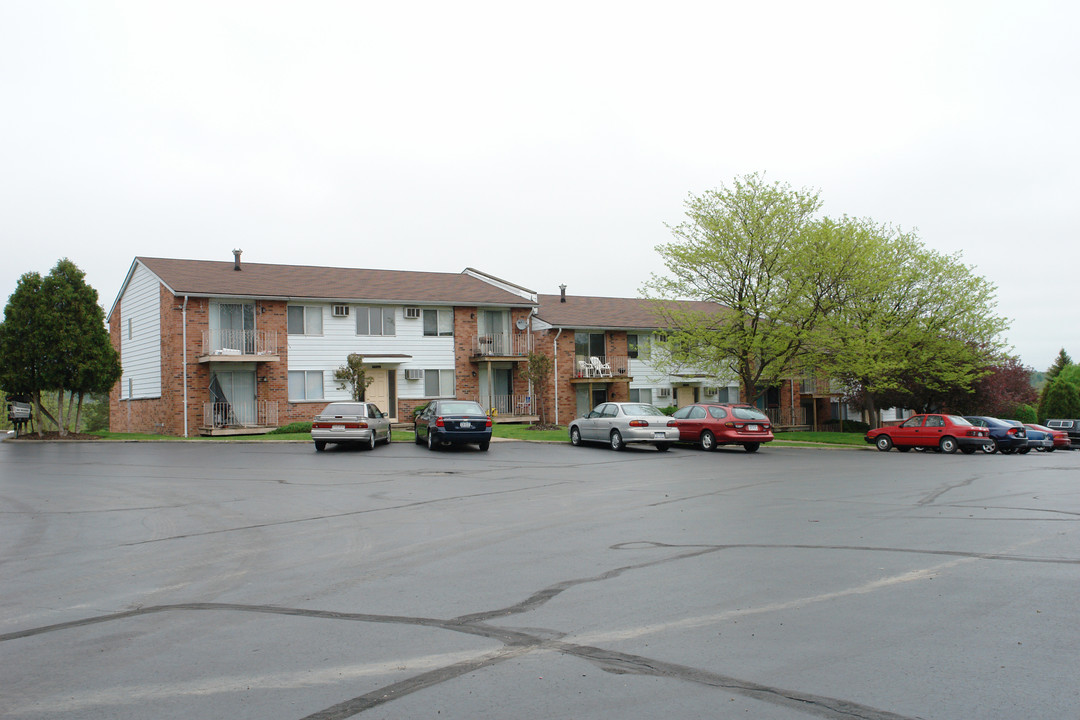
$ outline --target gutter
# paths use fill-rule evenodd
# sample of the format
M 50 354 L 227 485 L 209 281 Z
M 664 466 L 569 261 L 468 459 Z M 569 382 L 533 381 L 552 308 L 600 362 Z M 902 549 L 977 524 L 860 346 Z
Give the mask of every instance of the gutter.
M 555 424 L 559 426 L 559 411 L 558 398 L 559 384 L 558 361 L 558 339 L 564 328 L 560 328 L 553 341 L 554 363 L 555 389 L 554 397 L 555 411 Z

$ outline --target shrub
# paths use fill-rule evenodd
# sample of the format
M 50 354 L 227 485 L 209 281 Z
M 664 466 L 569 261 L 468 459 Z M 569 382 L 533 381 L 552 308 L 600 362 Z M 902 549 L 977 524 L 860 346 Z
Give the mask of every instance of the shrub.
M 305 433 L 309 433 L 311 430 L 312 422 L 294 422 L 271 431 L 266 434 L 282 434 Z
M 860 433 L 864 434 L 870 429 L 870 425 L 864 422 L 847 419 L 842 421 L 842 431 L 847 432 Z
M 1013 408 L 1008 415 L 1008 419 L 1013 419 L 1018 420 L 1023 423 L 1037 423 L 1037 409 L 1031 405 L 1025 404 L 1019 404 Z
M 676 412 L 678 408 L 672 405 L 662 408 L 658 408 L 664 415 L 671 416 Z

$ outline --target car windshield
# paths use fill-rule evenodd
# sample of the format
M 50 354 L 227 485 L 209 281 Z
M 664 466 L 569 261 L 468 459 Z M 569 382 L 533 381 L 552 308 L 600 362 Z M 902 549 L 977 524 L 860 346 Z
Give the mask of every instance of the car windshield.
M 627 404 L 622 406 L 622 410 L 623 414 L 631 416 L 638 415 L 657 416 L 661 416 L 664 414 L 650 404 Z
M 320 414 L 330 416 L 349 415 L 364 416 L 364 405 L 357 403 L 331 403 L 324 408 Z
M 458 401 L 456 402 L 447 402 L 441 403 L 438 407 L 438 411 L 443 414 L 483 415 L 487 415 L 478 403 L 466 401 Z
M 732 413 L 735 418 L 746 420 L 751 420 L 768 421 L 768 417 L 763 413 L 754 408 L 736 407 L 732 409 Z
M 954 416 L 951 415 L 947 416 L 952 424 L 956 425 L 967 426 L 972 424 L 964 418 L 959 416 Z

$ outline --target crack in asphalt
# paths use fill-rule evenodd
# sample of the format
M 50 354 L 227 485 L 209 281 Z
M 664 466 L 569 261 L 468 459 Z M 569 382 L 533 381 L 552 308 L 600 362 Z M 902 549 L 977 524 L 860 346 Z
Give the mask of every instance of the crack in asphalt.
M 344 720 L 407 695 L 537 650 L 548 650 L 578 657 L 609 673 L 662 677 L 716 688 L 811 715 L 832 719 L 885 720 L 915 720 L 909 717 L 842 699 L 773 687 L 706 670 L 564 640 L 564 633 L 542 629 L 522 630 L 489 625 L 485 621 L 520 614 L 539 608 L 565 591 L 581 584 L 602 582 L 631 571 L 733 549 L 838 550 L 944 556 L 1000 561 L 1080 564 L 1080 559 L 1050 558 L 989 553 L 862 546 L 820 545 L 744 544 L 719 545 L 705 544 L 680 545 L 653 541 L 634 541 L 611 545 L 612 550 L 644 549 L 683 550 L 674 554 L 614 568 L 592 576 L 567 580 L 545 587 L 517 603 L 506 607 L 444 619 L 419 616 L 369 614 L 261 605 L 225 603 L 181 603 L 150 606 L 1 634 L 0 642 L 152 614 L 181 611 L 212 612 L 227 611 L 287 615 L 326 620 L 422 626 L 483 637 L 503 644 L 499 649 L 406 678 L 305 716 L 302 720 Z
M 378 508 L 327 514 L 226 528 L 201 532 L 189 533 L 122 544 L 121 547 L 127 547 L 195 537 L 207 536 L 265 528 L 362 515 L 417 507 L 455 501 L 497 495 L 522 492 L 564 484 L 564 480 L 557 482 L 508 490 L 500 490 L 404 503 Z

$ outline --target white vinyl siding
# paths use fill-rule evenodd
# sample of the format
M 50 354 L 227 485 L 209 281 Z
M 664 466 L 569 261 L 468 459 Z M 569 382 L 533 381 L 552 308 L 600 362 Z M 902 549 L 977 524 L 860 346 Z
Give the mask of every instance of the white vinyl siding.
M 455 337 L 424 337 L 423 323 L 415 320 L 403 321 L 404 307 L 393 307 L 395 336 L 357 335 L 357 326 L 352 318 L 329 318 L 331 303 L 322 304 L 325 312 L 322 336 L 288 334 L 288 371 L 317 370 L 325 373 L 325 401 L 351 400 L 349 389 L 339 389 L 333 378 L 333 371 L 345 364 L 349 353 L 358 353 L 366 357 L 393 355 L 407 356 L 394 363 L 380 363 L 396 380 L 396 398 L 400 400 L 425 398 L 424 381 L 405 380 L 405 369 L 428 369 L 453 370 L 455 366 Z M 352 306 L 351 311 L 354 316 L 367 306 Z M 438 310 L 449 313 L 452 309 L 443 307 Z M 380 310 L 390 306 L 378 306 Z
M 141 264 L 136 264 L 130 280 L 120 301 L 121 320 L 126 329 L 121 335 L 120 351 L 123 374 L 121 382 L 121 400 L 161 398 L 161 373 L 160 284 L 156 277 Z

